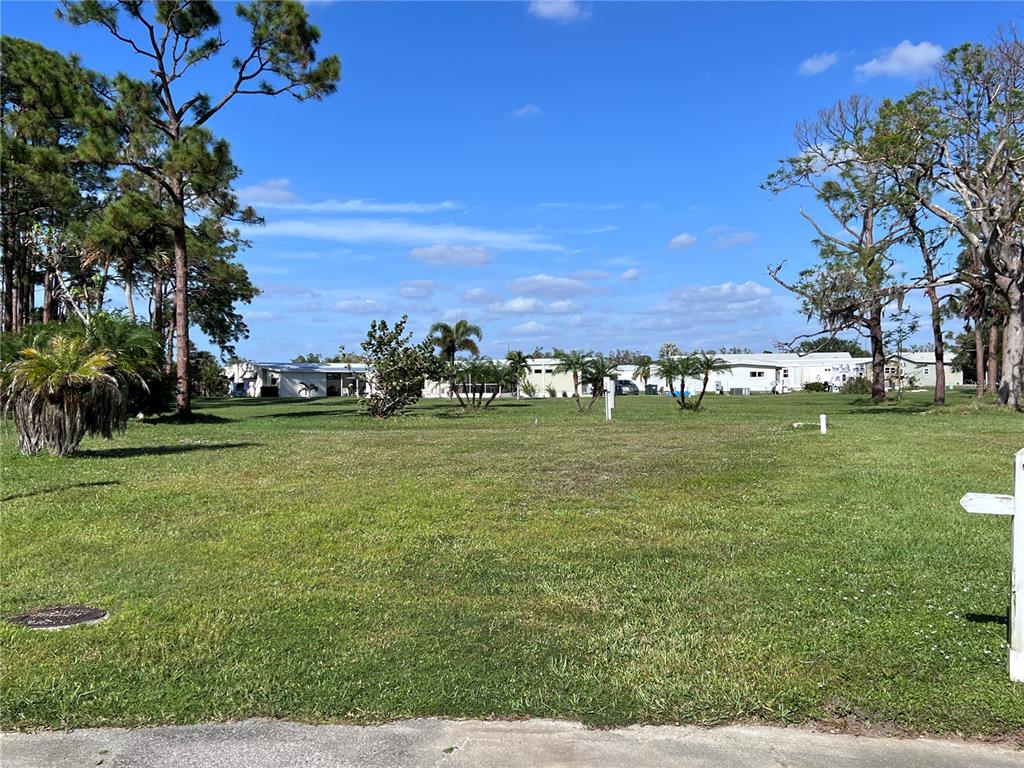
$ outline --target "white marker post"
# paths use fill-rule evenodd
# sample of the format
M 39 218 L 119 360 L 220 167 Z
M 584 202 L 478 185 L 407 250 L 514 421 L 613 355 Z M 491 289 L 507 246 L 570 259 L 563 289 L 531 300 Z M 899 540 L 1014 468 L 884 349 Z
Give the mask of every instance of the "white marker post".
M 606 421 L 612 421 L 612 411 L 614 408 L 614 383 L 611 378 L 605 377 L 603 380 L 603 385 L 605 396 L 605 411 Z
M 1014 492 L 1013 496 L 1001 494 L 966 493 L 960 501 L 961 506 L 969 513 L 1003 515 L 1010 516 L 1012 521 L 1011 546 L 1011 589 L 1009 613 L 1009 674 L 1012 681 L 1024 682 L 1024 449 L 1020 449 L 1014 457 Z
M 820 431 L 822 435 L 827 435 L 827 418 L 825 414 L 821 414 L 819 418 L 820 427 Z

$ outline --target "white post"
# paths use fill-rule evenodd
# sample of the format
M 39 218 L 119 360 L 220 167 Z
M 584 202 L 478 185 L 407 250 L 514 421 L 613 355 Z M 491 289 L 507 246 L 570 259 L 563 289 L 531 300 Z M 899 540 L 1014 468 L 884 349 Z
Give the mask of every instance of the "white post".
M 821 414 L 819 419 L 820 423 L 820 431 L 822 435 L 827 435 L 827 418 L 825 414 Z
M 1011 590 L 1009 614 L 1009 673 L 1011 680 L 1024 683 L 1024 448 L 1015 454 L 1014 511 L 1012 522 L 1011 567 Z
M 614 393 L 613 384 L 610 378 L 606 377 L 603 380 L 604 395 L 605 403 L 605 414 L 607 422 L 612 420 L 612 410 L 614 406 Z

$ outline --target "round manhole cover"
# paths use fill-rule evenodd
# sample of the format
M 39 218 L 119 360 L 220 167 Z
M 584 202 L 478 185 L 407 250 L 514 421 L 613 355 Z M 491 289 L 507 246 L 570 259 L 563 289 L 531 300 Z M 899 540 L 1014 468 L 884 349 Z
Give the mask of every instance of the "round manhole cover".
M 8 618 L 9 623 L 25 626 L 30 629 L 60 629 L 77 625 L 95 623 L 107 618 L 108 612 L 102 609 L 79 605 L 57 606 L 39 609 Z

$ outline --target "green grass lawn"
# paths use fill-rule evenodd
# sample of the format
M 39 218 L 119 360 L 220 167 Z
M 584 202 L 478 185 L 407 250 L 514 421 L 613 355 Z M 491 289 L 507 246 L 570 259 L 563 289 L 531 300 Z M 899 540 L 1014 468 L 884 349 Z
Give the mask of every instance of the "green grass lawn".
M 709 398 L 702 413 L 681 413 L 670 398 L 619 398 L 613 424 L 599 410 L 579 416 L 570 401 L 500 402 L 484 413 L 464 417 L 446 401 L 424 401 L 409 417 L 380 423 L 358 416 L 352 401 L 212 401 L 199 403 L 200 424 L 134 423 L 113 443 L 88 439 L 73 459 L 17 456 L 11 433 L 2 438 L 2 615 L 48 605 L 79 602 L 111 610 L 104 623 L 57 632 L 35 632 L 2 624 L 2 723 L 5 727 L 131 725 L 269 716 L 314 721 L 372 721 L 413 716 L 578 718 L 589 723 L 850 720 L 899 729 L 997 737 L 1024 730 L 1024 687 L 1008 682 L 1005 650 L 1010 534 L 1009 519 L 966 515 L 956 503 L 965 491 L 1011 492 L 1011 455 L 1024 445 L 1024 419 L 957 394 L 946 408 L 930 408 L 924 395 L 877 408 L 847 395 Z M 830 415 L 829 436 L 817 434 L 820 412 Z

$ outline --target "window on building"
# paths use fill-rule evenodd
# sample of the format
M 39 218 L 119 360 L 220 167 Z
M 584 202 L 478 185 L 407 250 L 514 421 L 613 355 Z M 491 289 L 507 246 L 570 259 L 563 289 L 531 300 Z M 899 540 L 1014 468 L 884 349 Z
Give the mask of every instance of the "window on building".
M 788 369 L 783 369 L 782 374 L 783 378 L 787 378 L 789 377 L 789 373 Z
M 750 377 L 753 378 L 763 378 L 765 374 L 764 375 L 764 371 L 751 371 L 750 373 Z
M 541 374 L 543 371 L 543 369 L 541 368 L 536 368 L 533 370 L 534 374 Z

